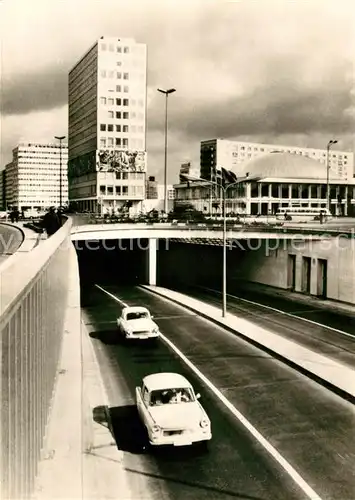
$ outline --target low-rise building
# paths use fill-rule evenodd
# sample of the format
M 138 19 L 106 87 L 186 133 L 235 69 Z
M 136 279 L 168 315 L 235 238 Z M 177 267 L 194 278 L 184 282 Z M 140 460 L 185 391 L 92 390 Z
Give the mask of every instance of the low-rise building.
M 189 160 L 188 162 L 182 163 L 180 167 L 180 172 L 179 176 L 180 178 L 180 182 L 183 182 L 183 176 L 187 175 L 189 176 L 198 178 L 200 175 L 199 168 L 193 166 Z
M 275 152 L 257 158 L 246 163 L 240 175 L 240 181 L 226 191 L 226 213 L 254 215 L 260 215 L 275 214 L 278 209 L 283 207 L 298 206 L 322 209 L 327 207 L 327 181 L 323 167 L 321 163 L 313 159 L 288 153 L 281 153 Z M 203 213 L 221 215 L 222 211 L 222 191 L 217 185 L 207 181 L 187 182 L 174 185 L 175 193 L 175 204 L 190 204 Z M 332 171 L 329 171 L 329 189 L 330 211 L 337 215 L 350 215 L 355 216 L 355 179 L 345 180 Z
M 158 184 L 154 177 L 154 184 L 155 182 L 154 191 L 155 198 L 150 198 L 147 196 L 143 203 L 142 212 L 147 213 L 153 210 L 158 210 L 159 212 L 164 211 L 164 200 L 165 196 L 164 191 L 164 184 Z M 168 212 L 173 209 L 175 196 L 175 191 L 173 185 L 167 185 L 168 210 Z
M 146 199 L 158 199 L 158 183 L 155 178 L 154 176 L 149 176 L 149 178 L 147 182 L 146 183 Z

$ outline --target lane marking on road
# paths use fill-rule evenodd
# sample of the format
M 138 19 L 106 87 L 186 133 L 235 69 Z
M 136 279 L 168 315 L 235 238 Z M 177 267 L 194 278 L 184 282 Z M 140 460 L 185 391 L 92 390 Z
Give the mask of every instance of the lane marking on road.
M 355 335 L 343 331 L 315 321 L 290 313 L 259 303 L 243 298 L 231 294 L 227 294 L 227 296 L 261 307 L 265 308 L 278 313 L 294 318 L 313 324 L 317 326 L 331 330 L 343 335 L 347 336 L 355 340 Z M 217 290 L 205 287 L 200 287 L 203 289 L 214 292 L 215 293 L 220 294 L 222 293 Z
M 160 337 L 180 358 L 214 394 L 239 421 L 279 464 L 294 481 L 310 500 L 322 500 L 321 498 L 293 467 L 267 440 L 247 419 L 221 392 L 173 343 L 166 336 L 161 333 Z M 97 285 L 96 286 L 101 290 L 119 303 L 124 304 L 122 300 Z
M 128 307 L 128 304 L 127 304 L 118 298 L 114 295 L 103 288 L 100 285 L 96 284 L 95 285 L 96 287 L 118 302 L 124 307 Z
M 265 449 L 281 466 L 292 478 L 295 482 L 311 500 L 321 500 L 321 498 L 292 466 L 262 435 L 244 416 L 214 385 L 169 339 L 165 335 L 161 334 L 162 339 L 181 359 L 198 377 L 231 412 Z

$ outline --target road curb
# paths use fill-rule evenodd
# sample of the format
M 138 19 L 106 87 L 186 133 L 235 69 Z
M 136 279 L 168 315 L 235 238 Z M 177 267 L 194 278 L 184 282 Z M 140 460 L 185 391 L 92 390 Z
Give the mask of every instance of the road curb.
M 132 499 L 132 489 L 124 465 L 124 452 L 118 448 L 114 436 L 112 419 L 111 419 L 109 398 L 105 387 L 96 353 L 82 317 L 81 322 L 83 357 L 83 369 L 84 403 L 86 411 L 86 421 L 89 425 L 85 438 L 83 470 L 83 498 L 100 499 L 112 498 L 125 500 Z
M 200 316 L 225 329 L 231 333 L 239 337 L 258 348 L 269 354 L 273 357 L 283 362 L 294 369 L 328 389 L 335 393 L 344 399 L 355 405 L 355 395 L 346 391 L 335 384 L 321 377 L 310 370 L 303 367 L 293 360 L 266 346 L 260 342 L 237 330 L 222 321 L 199 310 L 191 305 L 185 304 L 177 299 L 169 297 L 162 292 L 149 285 L 140 285 L 140 288 L 164 298 L 199 315 Z

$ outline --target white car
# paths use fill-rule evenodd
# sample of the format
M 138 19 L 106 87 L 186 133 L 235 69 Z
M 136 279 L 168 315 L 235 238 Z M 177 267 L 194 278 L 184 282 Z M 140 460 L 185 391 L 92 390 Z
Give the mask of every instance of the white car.
M 210 420 L 199 401 L 200 395 L 195 393 L 193 388 L 186 378 L 179 374 L 173 373 L 158 373 L 146 376 L 143 380 L 141 387 L 136 387 L 136 401 L 138 413 L 147 433 L 150 445 L 164 445 L 183 446 L 198 442 L 208 442 L 212 437 Z
M 127 339 L 151 339 L 158 338 L 160 334 L 158 325 L 153 320 L 148 309 L 144 307 L 134 306 L 136 307 L 126 307 L 122 309 L 121 315 L 117 320 L 117 325 L 120 332 Z

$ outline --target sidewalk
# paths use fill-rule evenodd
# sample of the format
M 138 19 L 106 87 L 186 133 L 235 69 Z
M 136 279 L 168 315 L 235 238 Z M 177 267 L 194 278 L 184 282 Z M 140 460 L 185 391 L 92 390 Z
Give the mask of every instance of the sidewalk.
M 8 223 L 8 224 L 19 228 L 23 231 L 24 235 L 24 240 L 23 242 L 17 251 L 21 253 L 30 251 L 38 245 L 42 240 L 46 239 L 46 234 L 37 233 L 34 231 L 23 226 L 24 222 L 19 222 L 17 223 Z
M 298 344 L 282 337 L 268 330 L 258 326 L 249 321 L 240 318 L 228 312 L 226 318 L 222 318 L 220 308 L 215 307 L 204 302 L 190 297 L 181 293 L 164 288 L 154 286 L 142 285 L 143 288 L 173 301 L 189 309 L 223 327 L 241 336 L 257 345 L 263 349 L 266 349 L 280 357 L 291 365 L 304 372 L 326 385 L 331 387 L 334 391 L 340 393 L 347 398 L 355 399 L 355 369 L 351 369 L 328 357 L 317 353 Z
M 349 303 L 342 302 L 329 299 L 324 299 L 311 295 L 307 295 L 303 293 L 275 287 L 259 283 L 249 282 L 243 282 L 240 287 L 240 292 L 238 289 L 238 285 L 237 283 L 236 297 L 244 290 L 259 292 L 272 297 L 279 297 L 292 300 L 299 303 L 303 303 L 314 308 L 329 310 L 330 309 L 337 312 L 343 312 L 355 314 L 355 304 L 353 305 Z M 233 293 L 230 294 L 232 297 Z
M 123 464 L 123 453 L 119 451 L 109 429 L 110 424 L 107 420 L 108 399 L 103 384 L 99 367 L 91 341 L 81 321 L 79 279 L 77 257 L 73 247 L 70 290 L 68 306 L 60 360 L 52 405 L 48 421 L 45 440 L 38 472 L 33 500 L 62 500 L 93 499 L 97 500 L 114 499 L 132 499 Z

